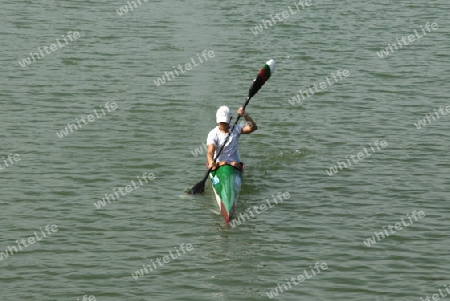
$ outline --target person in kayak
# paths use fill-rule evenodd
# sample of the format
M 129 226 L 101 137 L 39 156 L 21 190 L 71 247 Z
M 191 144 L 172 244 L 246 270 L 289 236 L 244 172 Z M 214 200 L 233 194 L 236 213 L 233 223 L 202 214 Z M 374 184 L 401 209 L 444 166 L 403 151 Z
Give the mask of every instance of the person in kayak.
M 245 119 L 248 124 L 244 125 L 236 124 L 226 144 L 216 161 L 214 163 L 214 158 L 228 135 L 230 128 L 231 112 L 227 106 L 221 106 L 216 113 L 216 118 L 217 126 L 209 132 L 207 139 L 207 159 L 208 169 L 210 166 L 214 170 L 220 166 L 227 164 L 231 165 L 241 170 L 243 169 L 243 165 L 240 161 L 238 153 L 238 142 L 241 134 L 249 134 L 257 130 L 257 126 L 253 119 L 245 111 L 242 107 L 238 109 L 237 114 Z

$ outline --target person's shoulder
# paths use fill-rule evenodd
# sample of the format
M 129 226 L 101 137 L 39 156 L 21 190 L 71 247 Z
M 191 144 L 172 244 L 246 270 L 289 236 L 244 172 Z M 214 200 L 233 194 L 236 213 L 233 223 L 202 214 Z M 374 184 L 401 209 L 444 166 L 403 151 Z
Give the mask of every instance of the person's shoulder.
M 219 130 L 217 125 L 216 127 L 215 127 L 209 131 L 209 134 L 214 133 L 215 133 Z
M 208 134 L 208 137 L 216 137 L 219 130 L 217 125 L 216 127 L 210 130 Z
M 237 124 L 234 130 L 235 131 L 239 133 L 239 135 L 242 131 L 242 130 L 246 124 Z

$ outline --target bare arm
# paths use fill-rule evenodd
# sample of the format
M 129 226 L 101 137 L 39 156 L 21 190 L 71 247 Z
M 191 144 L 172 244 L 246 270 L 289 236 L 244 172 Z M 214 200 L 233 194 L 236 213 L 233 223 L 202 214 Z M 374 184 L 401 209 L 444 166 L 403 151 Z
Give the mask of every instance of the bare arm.
M 214 160 L 215 146 L 214 144 L 211 144 L 207 145 L 207 157 L 208 167 L 209 167 L 213 166 L 213 170 L 215 165 L 215 164 Z
M 241 107 L 238 111 L 238 114 L 243 117 L 244 117 L 247 122 L 247 123 L 243 128 L 241 133 L 244 134 L 249 134 L 257 130 L 257 126 L 253 119 L 249 116 L 249 114 L 245 112 Z

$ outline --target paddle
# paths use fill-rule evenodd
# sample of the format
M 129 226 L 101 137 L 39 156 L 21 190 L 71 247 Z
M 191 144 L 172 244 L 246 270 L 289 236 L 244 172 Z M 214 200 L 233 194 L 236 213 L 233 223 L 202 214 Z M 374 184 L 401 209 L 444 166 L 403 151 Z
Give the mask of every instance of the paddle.
M 273 72 L 275 68 L 275 64 L 274 60 L 268 60 L 265 65 L 259 72 L 257 76 L 254 80 L 249 90 L 249 93 L 243 106 L 244 111 L 250 100 L 260 89 L 270 77 Z M 198 194 L 204 192 L 205 184 L 210 172 L 213 170 L 211 166 L 207 171 L 202 180 L 196 184 L 190 189 L 186 192 L 193 195 Z M 214 159 L 214 163 L 216 161 L 222 151 L 235 127 L 239 120 L 241 116 L 238 116 L 227 136 L 224 142 L 220 147 Z

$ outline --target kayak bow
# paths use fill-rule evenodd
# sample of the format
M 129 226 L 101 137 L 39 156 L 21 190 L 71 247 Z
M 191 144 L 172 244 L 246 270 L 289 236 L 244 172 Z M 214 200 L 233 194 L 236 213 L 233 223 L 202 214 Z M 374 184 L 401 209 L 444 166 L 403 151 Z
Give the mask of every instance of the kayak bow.
M 220 209 L 222 215 L 227 223 L 232 219 L 237 203 L 237 201 L 241 187 L 242 177 L 242 171 L 241 171 L 230 165 L 222 165 L 218 169 L 211 171 L 210 176 L 214 193 L 215 193 L 216 201 Z

